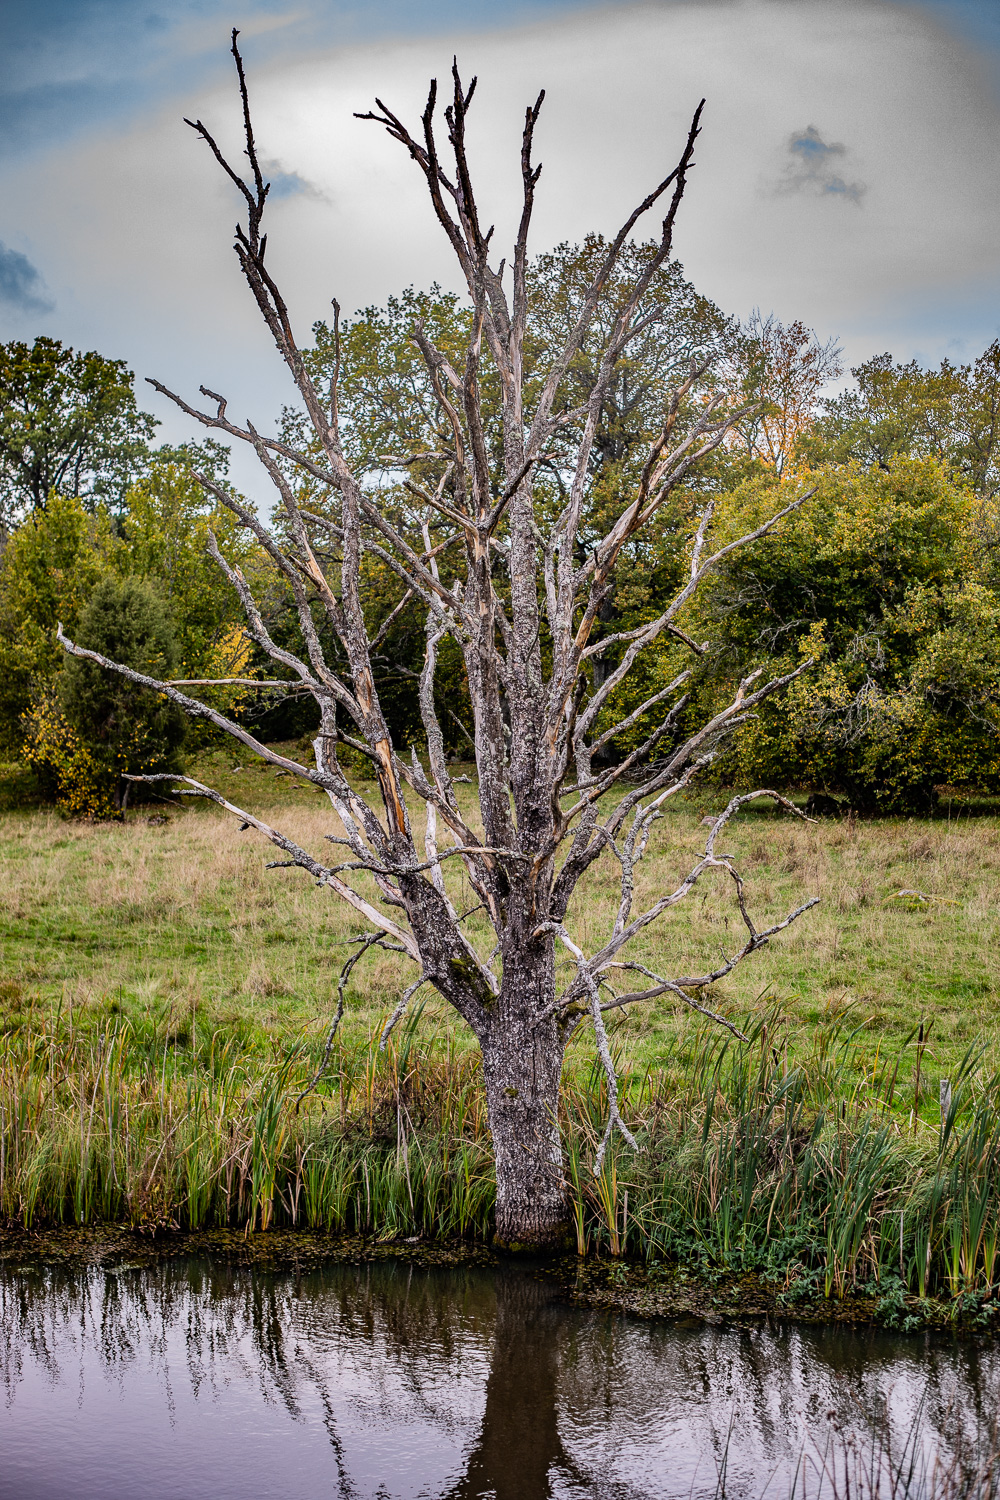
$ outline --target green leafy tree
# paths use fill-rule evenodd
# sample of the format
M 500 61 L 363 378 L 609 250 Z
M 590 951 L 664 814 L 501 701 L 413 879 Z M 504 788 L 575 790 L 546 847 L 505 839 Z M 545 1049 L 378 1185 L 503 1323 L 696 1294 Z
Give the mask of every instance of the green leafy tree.
M 148 445 L 157 424 L 152 417 L 137 408 L 133 386 L 134 377 L 124 361 L 109 359 L 95 352 L 80 353 L 50 338 L 38 337 L 32 346 L 16 341 L 0 346 L 0 522 L 7 527 L 26 511 L 43 509 L 51 492 L 83 499 L 91 509 L 100 499 L 117 506 L 136 472 L 149 461 Z
M 205 492 L 189 464 L 175 459 L 163 461 L 158 454 L 156 463 L 127 491 L 126 513 L 120 525 L 121 545 L 115 553 L 116 569 L 124 576 L 133 576 L 153 583 L 173 618 L 180 653 L 179 666 L 184 676 L 195 677 L 210 676 L 221 643 L 242 616 L 236 593 L 210 554 L 209 543 L 212 536 L 241 567 L 255 573 L 259 549 L 249 541 L 230 511 Z
M 165 697 L 108 674 L 86 658 L 72 657 L 67 662 L 59 683 L 58 698 L 66 722 L 87 749 L 98 770 L 100 790 L 119 810 L 126 805 L 131 785 L 125 778 L 130 773 L 179 770 L 186 723 L 183 713 Z M 115 579 L 108 576 L 100 581 L 80 614 L 77 630 L 80 645 L 123 663 L 144 674 L 162 679 L 176 676 L 180 652 L 168 613 L 161 598 L 148 584 L 134 578 Z
M 81 612 L 100 577 L 110 568 L 118 545 L 105 510 L 90 515 L 79 498 L 55 493 L 46 508 L 32 513 L 12 536 L 0 557 L 0 749 L 13 756 L 19 753 L 22 735 L 21 720 L 33 703 L 47 693 L 64 657 L 55 640 L 56 625 L 62 620 L 67 629 L 75 629 Z
M 756 309 L 740 331 L 737 360 L 745 395 L 757 403 L 732 435 L 730 450 L 742 450 L 779 475 L 795 460 L 802 438 L 813 429 L 821 404 L 821 390 L 842 373 L 841 352 L 834 338 L 822 344 L 814 332 L 797 319 L 786 326 L 772 315 L 765 318 Z
M 194 470 L 224 485 L 226 464 L 220 454 L 192 449 L 158 450 L 154 465 L 126 494 L 126 514 L 120 525 L 121 543 L 114 556 L 118 574 L 147 581 L 159 592 L 173 622 L 179 651 L 178 676 L 187 679 L 245 680 L 208 691 L 215 707 L 241 719 L 274 710 L 273 695 L 264 698 L 244 681 L 259 675 L 259 652 L 246 633 L 238 596 L 210 553 L 212 538 L 233 559 L 280 620 L 287 604 L 257 544 L 237 522 L 231 512 L 202 487 Z M 215 741 L 216 733 L 206 722 L 189 725 L 189 741 L 195 745 Z
M 893 458 L 930 456 L 949 463 L 977 493 L 993 498 L 1000 490 L 1000 340 L 995 340 L 972 364 L 954 364 L 946 359 L 937 369 L 925 369 L 915 361 L 896 363 L 888 352 L 850 371 L 858 387 L 824 402 L 824 414 L 801 442 L 802 453 L 813 464 L 858 462 L 866 466 L 887 467 Z
M 600 527 L 627 487 L 635 481 L 649 446 L 663 427 L 663 412 L 675 390 L 689 379 L 693 367 L 700 372 L 685 395 L 678 417 L 681 431 L 710 395 L 732 376 L 739 345 L 739 326 L 691 285 L 678 261 L 668 261 L 656 270 L 633 319 L 637 332 L 612 376 L 600 412 L 590 462 L 593 515 L 591 527 Z M 554 354 L 569 341 L 587 291 L 609 250 L 602 235 L 590 234 L 581 245 L 560 244 L 553 252 L 537 256 L 528 269 L 532 300 L 526 345 L 527 403 L 530 411 Z M 655 243 L 628 244 L 605 282 L 595 318 L 565 374 L 557 399 L 567 416 L 561 442 L 553 444 L 550 468 L 562 496 L 566 477 L 565 460 L 579 441 L 585 407 L 601 376 L 601 353 L 635 280 L 656 257 Z M 705 486 L 715 471 L 709 467 L 698 479 Z M 716 361 L 711 369 L 704 368 L 709 355 Z
M 368 307 L 343 324 L 315 323 L 313 348 L 304 355 L 312 380 L 325 388 L 337 371 L 338 411 L 345 448 L 353 462 L 378 476 L 380 455 L 433 455 L 441 433 L 441 414 L 435 393 L 435 380 L 419 347 L 421 333 L 451 364 L 463 364 L 472 312 L 457 296 L 434 285 L 426 293 L 409 288 L 382 307 Z M 736 355 L 740 345 L 739 326 L 689 284 L 678 261 L 671 261 L 657 269 L 634 320 L 640 328 L 610 383 L 589 467 L 595 477 L 610 467 L 637 461 L 639 450 L 662 426 L 663 401 L 709 353 Z M 527 270 L 533 297 L 525 344 L 525 410 L 529 420 L 552 355 L 568 341 L 587 290 L 610 247 L 601 235 L 592 234 L 580 245 L 563 244 L 533 260 Z M 599 377 L 601 348 L 635 278 L 657 253 L 655 244 L 628 245 L 605 283 L 595 320 L 568 369 L 556 399 L 567 415 L 564 437 L 551 449 L 547 463 L 554 476 L 579 435 L 582 410 Z M 488 351 L 484 351 L 480 383 L 485 411 L 499 410 L 501 391 Z M 286 434 L 305 437 L 304 416 L 296 409 L 285 410 Z M 705 372 L 694 390 L 692 405 L 718 383 L 719 374 Z
M 776 533 L 771 550 L 756 547 L 724 564 L 702 616 L 687 623 L 695 635 L 711 621 L 719 644 L 705 664 L 700 693 L 713 700 L 758 663 L 771 672 L 814 656 L 817 667 L 793 685 L 779 711 L 766 707 L 742 728 L 719 766 L 721 776 L 741 782 L 761 776 L 785 785 L 798 783 L 843 793 L 860 809 L 925 808 L 934 800 L 934 786 L 948 782 L 998 784 L 997 704 L 1000 700 L 1000 653 L 995 644 L 999 608 L 993 590 L 977 579 L 976 499 L 941 459 L 890 456 L 884 467 L 864 468 L 858 461 L 818 474 L 816 495 Z M 775 482 L 757 480 L 723 500 L 734 528 L 752 514 L 775 506 Z
M 74 630 L 80 611 L 102 576 L 134 577 L 149 582 L 162 599 L 175 624 L 180 652 L 179 671 L 190 677 L 252 676 L 255 671 L 235 593 L 208 553 L 209 536 L 214 534 L 256 582 L 260 573 L 259 549 L 242 535 L 230 511 L 208 496 L 194 476 L 194 468 L 223 483 L 228 450 L 211 443 L 158 450 L 144 475 L 126 492 L 123 516 L 113 519 L 102 503 L 89 512 L 81 498 L 53 492 L 45 508 L 31 512 L 13 534 L 0 558 L 0 749 L 15 757 L 21 749 L 23 717 L 34 704 L 50 697 L 64 657 L 54 638 L 57 623 Z M 240 689 L 226 690 L 217 695 L 234 712 L 240 704 Z M 248 711 L 256 700 L 243 692 L 243 705 Z

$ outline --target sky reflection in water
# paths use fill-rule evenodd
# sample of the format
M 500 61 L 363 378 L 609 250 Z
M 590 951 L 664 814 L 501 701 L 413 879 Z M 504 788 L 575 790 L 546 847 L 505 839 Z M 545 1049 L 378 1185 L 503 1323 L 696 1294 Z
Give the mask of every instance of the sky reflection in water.
M 728 1440 L 727 1494 L 786 1494 L 798 1454 L 821 1449 L 833 1427 L 860 1435 L 887 1420 L 900 1447 L 916 1418 L 925 1442 L 945 1446 L 988 1425 L 1000 1404 L 999 1351 L 863 1332 L 680 1327 L 581 1311 L 561 1305 L 548 1287 L 522 1272 L 426 1271 L 401 1265 L 329 1268 L 300 1279 L 182 1261 L 146 1271 L 30 1272 L 0 1275 L 0 1497 L 21 1500 L 260 1500 L 270 1496 L 530 1500 L 540 1497 L 661 1497 L 712 1495 Z

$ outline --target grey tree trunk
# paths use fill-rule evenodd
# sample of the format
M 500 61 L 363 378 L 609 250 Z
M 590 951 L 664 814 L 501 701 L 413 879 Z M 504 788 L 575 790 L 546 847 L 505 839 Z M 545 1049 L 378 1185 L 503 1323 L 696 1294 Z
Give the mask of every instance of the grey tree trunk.
M 496 1240 L 508 1249 L 542 1249 L 561 1244 L 567 1236 L 569 1216 L 558 1115 L 564 1045 L 554 1016 L 534 1028 L 531 1020 L 554 1000 L 552 941 L 542 941 L 510 973 L 505 969 L 499 997 L 491 1008 L 486 1032 L 481 1039 L 488 1118 L 494 1148 L 497 1187 Z

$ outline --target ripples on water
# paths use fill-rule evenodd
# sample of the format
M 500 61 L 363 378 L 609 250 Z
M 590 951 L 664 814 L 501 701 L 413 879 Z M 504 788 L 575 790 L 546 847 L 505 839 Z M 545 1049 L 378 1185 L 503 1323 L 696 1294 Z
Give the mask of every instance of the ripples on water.
M 898 1452 L 915 1426 L 923 1446 L 948 1451 L 988 1427 L 1000 1406 L 1000 1358 L 996 1349 L 846 1330 L 689 1328 L 573 1309 L 560 1303 L 551 1288 L 520 1271 L 422 1270 L 403 1265 L 335 1266 L 301 1277 L 232 1270 L 202 1262 L 172 1262 L 152 1270 L 22 1272 L 0 1276 L 0 1496 L 14 1500 L 261 1500 L 265 1497 L 314 1497 L 539 1500 L 546 1496 L 616 1500 L 715 1495 L 723 1464 L 729 1496 L 787 1496 L 801 1453 L 811 1454 L 811 1475 L 831 1434 L 865 1446 L 870 1431 L 890 1432 Z

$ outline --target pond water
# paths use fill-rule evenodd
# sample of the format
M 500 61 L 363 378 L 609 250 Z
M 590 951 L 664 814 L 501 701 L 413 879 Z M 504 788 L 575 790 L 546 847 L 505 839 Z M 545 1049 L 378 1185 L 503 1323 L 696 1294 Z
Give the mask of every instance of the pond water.
M 312 1497 L 537 1500 L 548 1496 L 615 1500 L 716 1495 L 723 1468 L 727 1496 L 787 1496 L 798 1472 L 798 1493 L 815 1493 L 823 1460 L 861 1462 L 875 1430 L 896 1447 L 949 1454 L 987 1428 L 1000 1406 L 1000 1349 L 844 1329 L 690 1327 L 574 1308 L 525 1270 L 427 1270 L 394 1263 L 330 1267 L 304 1275 L 253 1272 L 190 1259 L 142 1269 L 0 1273 L 0 1496 L 12 1500 L 257 1500 L 267 1497 Z

